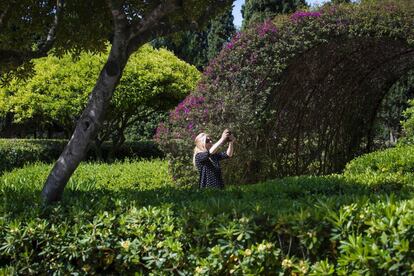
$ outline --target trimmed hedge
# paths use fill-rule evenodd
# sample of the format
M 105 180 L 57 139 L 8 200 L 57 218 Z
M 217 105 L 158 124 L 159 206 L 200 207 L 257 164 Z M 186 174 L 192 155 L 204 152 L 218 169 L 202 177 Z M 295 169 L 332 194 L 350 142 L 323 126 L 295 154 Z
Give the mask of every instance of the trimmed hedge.
M 36 162 L 38 161 L 48 163 L 56 161 L 60 155 L 67 143 L 67 140 L 39 139 L 0 139 L 0 174 L 5 171 L 9 171 L 14 168 L 21 167 L 27 164 Z M 163 157 L 163 153 L 161 152 L 156 144 L 150 141 L 143 141 L 141 142 L 126 142 L 115 154 L 115 159 L 134 158 L 156 158 Z M 103 160 L 109 160 L 109 153 L 111 149 L 111 145 L 107 143 L 103 145 L 102 156 Z M 96 160 L 98 157 L 97 153 L 92 148 L 88 153 L 87 160 Z
M 0 173 L 11 170 L 14 168 L 21 167 L 26 164 L 36 162 L 36 161 L 51 162 L 55 161 L 59 156 L 68 141 L 63 140 L 19 139 L 0 139 Z
M 168 172 L 167 161 L 154 160 L 141 162 L 131 161 L 109 164 L 81 164 L 69 182 L 61 204 L 43 210 L 38 196 L 51 165 L 38 164 L 6 173 L 0 178 L 0 196 L 3 201 L 0 207 L 0 273 L 17 274 L 130 274 L 134 272 L 158 275 L 176 274 L 185 275 L 316 275 L 385 274 L 408 275 L 414 272 L 414 256 L 412 252 L 414 236 L 414 205 L 412 183 L 406 182 L 400 186 L 384 183 L 366 185 L 339 175 L 320 177 L 292 177 L 246 186 L 232 186 L 224 190 L 197 190 L 175 186 Z
M 398 185 L 402 185 L 405 183 L 410 183 L 414 184 L 414 146 L 406 145 L 366 154 L 356 158 L 347 164 L 344 173 L 344 175 L 347 179 L 356 181 L 363 184 L 380 183 L 385 183 Z

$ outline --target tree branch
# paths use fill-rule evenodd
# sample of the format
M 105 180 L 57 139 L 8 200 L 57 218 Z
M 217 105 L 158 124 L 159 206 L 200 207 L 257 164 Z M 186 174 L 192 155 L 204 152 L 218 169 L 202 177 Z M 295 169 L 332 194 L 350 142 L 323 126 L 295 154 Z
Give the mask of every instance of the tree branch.
M 158 5 L 151 13 L 146 16 L 138 23 L 132 26 L 132 31 L 128 40 L 128 52 L 131 53 L 133 52 L 152 37 L 154 37 L 163 33 L 169 33 L 174 32 L 173 29 L 177 31 L 183 29 L 175 26 L 168 25 L 165 20 L 167 16 L 181 8 L 180 1 L 176 0 L 170 0 L 165 3 Z
M 122 2 L 117 0 L 106 0 L 107 4 L 111 12 L 113 20 L 114 20 L 115 31 L 115 35 L 121 31 L 124 31 L 128 26 L 128 24 L 125 12 L 123 10 L 122 6 Z
M 15 1 L 10 1 L 7 6 L 6 6 L 4 10 L 0 15 L 0 32 L 3 27 L 3 25 L 5 22 L 4 20 L 10 9 L 11 4 L 15 3 L 13 2 Z
M 58 27 L 63 11 L 64 0 L 57 0 L 56 3 L 56 12 L 55 14 L 53 23 L 50 28 L 46 37 L 46 39 L 43 43 L 39 45 L 39 50 L 38 50 L 36 55 L 39 56 L 43 56 L 47 54 L 47 53 L 52 47 L 54 43 L 56 36 L 56 31 Z
M 153 28 L 154 25 L 158 25 L 159 20 L 160 21 L 166 16 L 180 8 L 178 1 L 174 0 L 169 0 L 164 4 L 160 4 L 149 14 L 142 20 L 138 23 L 133 26 L 133 28 L 134 32 L 130 35 L 132 35 L 132 37 L 138 36 L 143 33 L 148 31 L 148 30 Z

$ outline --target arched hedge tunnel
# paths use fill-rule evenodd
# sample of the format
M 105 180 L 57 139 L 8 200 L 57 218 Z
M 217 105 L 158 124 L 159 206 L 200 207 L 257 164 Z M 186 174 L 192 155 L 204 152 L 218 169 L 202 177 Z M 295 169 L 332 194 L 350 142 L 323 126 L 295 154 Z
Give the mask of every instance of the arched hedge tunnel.
M 170 114 L 169 121 L 158 128 L 157 135 L 170 158 L 171 169 L 177 179 L 190 179 L 183 182 L 196 182 L 190 165 L 194 137 L 202 131 L 217 137 L 225 127 L 230 127 L 238 137 L 235 159 L 227 163 L 224 171 L 225 181 L 232 183 L 253 183 L 265 179 L 290 175 L 313 174 L 324 174 L 341 171 L 347 162 L 360 154 L 371 151 L 374 137 L 374 122 L 384 99 L 392 86 L 409 71 L 414 69 L 414 6 L 412 1 L 396 1 L 388 0 L 375 3 L 334 6 L 327 6 L 317 11 L 301 11 L 274 21 L 268 21 L 250 28 L 234 37 L 204 71 L 202 79 L 195 90 Z
M 280 147 L 269 147 L 275 150 L 274 154 L 283 156 L 294 153 L 296 157 L 295 167 L 293 171 L 297 174 L 306 173 L 309 165 L 316 162 L 316 173 L 327 173 L 341 170 L 346 162 L 362 152 L 370 152 L 372 144 L 374 121 L 382 101 L 393 84 L 414 67 L 414 48 L 408 45 L 406 41 L 381 38 L 366 37 L 357 39 L 336 38 L 327 43 L 316 46 L 293 59 L 283 73 L 281 79 L 280 84 L 270 103 L 277 112 L 275 119 L 268 127 L 268 137 L 274 137 L 268 141 Z M 282 175 L 286 167 L 282 165 L 277 169 Z

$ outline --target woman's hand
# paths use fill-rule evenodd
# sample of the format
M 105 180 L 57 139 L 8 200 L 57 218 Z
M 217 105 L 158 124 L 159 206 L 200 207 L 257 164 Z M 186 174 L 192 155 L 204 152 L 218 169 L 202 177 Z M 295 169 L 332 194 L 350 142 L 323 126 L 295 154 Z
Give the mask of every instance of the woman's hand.
M 221 138 L 209 149 L 210 154 L 213 154 L 217 152 L 219 147 L 225 143 L 225 142 L 229 141 L 229 137 L 231 133 L 230 132 L 228 129 L 225 129 L 222 134 Z
M 222 134 L 221 138 L 223 142 L 229 141 L 229 138 L 231 134 L 229 130 L 227 129 L 225 129 Z
M 236 139 L 233 134 L 231 134 L 228 139 L 228 141 L 233 143 L 237 140 Z

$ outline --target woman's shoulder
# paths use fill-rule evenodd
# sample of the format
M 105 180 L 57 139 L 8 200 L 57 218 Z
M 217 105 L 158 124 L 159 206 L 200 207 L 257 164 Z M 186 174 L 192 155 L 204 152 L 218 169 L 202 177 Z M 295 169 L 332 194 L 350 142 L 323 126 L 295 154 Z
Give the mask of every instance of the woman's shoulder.
M 209 151 L 202 151 L 204 152 L 200 152 L 196 153 L 195 157 L 197 158 L 201 158 L 206 157 L 210 155 Z

